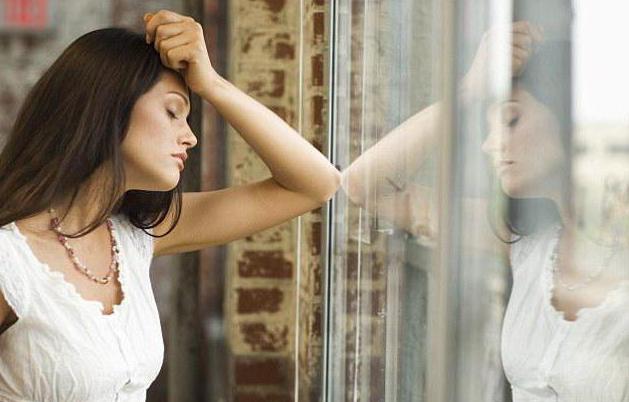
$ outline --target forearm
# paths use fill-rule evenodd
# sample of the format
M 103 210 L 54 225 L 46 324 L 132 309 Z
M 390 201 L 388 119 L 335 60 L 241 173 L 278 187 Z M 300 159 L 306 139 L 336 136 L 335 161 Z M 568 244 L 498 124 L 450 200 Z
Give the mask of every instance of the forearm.
M 380 196 L 405 188 L 407 183 L 417 172 L 421 167 L 427 156 L 436 149 L 435 144 L 438 134 L 441 109 L 441 103 L 437 102 L 415 114 L 393 130 L 377 143 L 366 151 L 342 172 L 344 189 L 354 201 L 362 204 L 370 191 L 376 191 Z
M 322 201 L 329 199 L 336 191 L 340 182 L 340 173 L 325 157 L 276 114 L 220 76 L 216 75 L 215 81 L 200 93 L 201 97 L 213 105 L 228 123 L 236 129 L 244 140 L 249 144 L 265 163 L 278 183 L 289 190 L 305 194 L 314 199 Z

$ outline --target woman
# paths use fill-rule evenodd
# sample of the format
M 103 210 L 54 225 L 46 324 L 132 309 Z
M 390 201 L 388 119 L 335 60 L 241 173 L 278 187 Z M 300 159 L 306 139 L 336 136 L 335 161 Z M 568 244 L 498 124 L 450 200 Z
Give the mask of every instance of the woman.
M 244 237 L 319 207 L 337 191 L 340 174 L 328 161 L 280 118 L 226 81 L 212 68 L 200 24 L 189 17 L 165 10 L 145 16 L 146 36 L 113 27 L 88 33 L 70 45 L 30 91 L 0 158 L 0 323 L 0 400 L 49 401 L 145 401 L 146 390 L 159 372 L 163 356 L 162 336 L 148 271 L 153 256 L 193 251 Z M 190 111 L 189 89 L 210 102 L 267 164 L 273 177 L 258 182 L 211 192 L 180 193 L 180 177 L 188 152 L 198 141 L 185 120 Z
M 523 21 L 513 23 L 509 50 L 512 61 L 513 89 L 507 102 L 492 103 L 487 109 L 488 134 L 481 148 L 491 161 L 508 204 L 503 219 L 493 219 L 493 213 L 472 233 L 466 233 L 464 245 L 485 250 L 499 250 L 510 258 L 513 277 L 513 286 L 504 320 L 502 334 L 502 359 L 506 376 L 512 387 L 514 401 L 590 401 L 629 402 L 629 271 L 626 267 L 627 250 L 596 244 L 578 233 L 570 187 L 570 127 L 569 123 L 570 85 L 564 73 L 570 45 L 564 40 L 546 40 L 539 26 Z M 354 161 L 343 173 L 343 187 L 354 202 L 365 206 L 371 190 L 377 195 L 376 212 L 414 235 L 434 238 L 438 228 L 431 189 L 408 183 L 435 144 L 441 104 L 436 103 L 414 115 Z M 461 84 L 460 95 L 464 102 L 481 101 L 481 94 L 487 86 L 483 79 L 486 69 L 488 43 L 498 37 L 491 32 L 485 35 L 470 69 Z M 492 210 L 485 199 L 466 198 L 462 202 L 464 210 L 460 216 L 481 216 Z

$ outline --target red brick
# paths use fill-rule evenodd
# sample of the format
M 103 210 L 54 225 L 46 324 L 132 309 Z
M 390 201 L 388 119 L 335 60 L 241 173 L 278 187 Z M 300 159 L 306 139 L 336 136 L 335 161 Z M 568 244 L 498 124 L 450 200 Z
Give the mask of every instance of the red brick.
M 283 251 L 244 251 L 238 262 L 238 270 L 240 277 L 247 278 L 255 277 L 264 278 L 274 278 L 278 279 L 283 278 L 292 278 L 293 266 L 291 262 L 285 259 Z
M 274 13 L 278 13 L 282 11 L 284 8 L 286 4 L 286 0 L 259 0 L 264 3 L 265 3 L 270 11 Z
M 323 281 L 321 265 L 321 261 L 317 261 L 312 269 L 313 286 L 313 292 L 312 296 L 317 297 L 322 297 L 323 286 L 322 285 Z
M 289 393 L 280 393 L 250 392 L 237 392 L 234 399 L 234 402 L 294 402 L 294 397 Z
M 319 126 L 323 125 L 324 121 L 324 97 L 320 95 L 316 95 L 311 98 L 312 103 L 313 120 L 313 124 Z
M 366 267 L 363 265 L 362 276 L 362 280 L 369 279 L 375 281 L 382 280 L 386 278 L 386 273 L 383 265 L 381 262 L 372 260 L 371 267 Z M 347 272 L 346 277 L 348 281 L 352 282 L 358 280 L 358 254 L 355 252 L 348 252 L 346 260 L 347 262 Z M 370 273 L 369 277 L 365 276 Z M 375 253 L 373 257 L 376 257 Z M 363 264 L 365 263 L 363 259 Z
M 267 358 L 245 357 L 236 356 L 234 359 L 234 377 L 236 385 L 275 385 L 283 387 L 286 389 L 292 389 L 290 369 L 290 363 L 289 359 L 279 358 Z
M 266 106 L 286 122 L 290 121 L 288 112 L 286 108 L 282 106 L 274 106 L 268 105 L 270 106 Z
M 250 345 L 252 351 L 279 352 L 287 350 L 289 343 L 289 329 L 287 325 L 280 325 L 275 328 L 262 322 L 256 323 L 244 323 L 240 324 L 240 331 L 246 344 Z
M 322 223 L 320 222 L 312 222 L 311 227 L 311 239 L 310 250 L 311 256 L 315 257 L 320 255 L 321 253 L 322 231 L 321 233 Z
M 325 33 L 325 12 L 315 12 L 312 14 L 313 22 L 313 42 L 315 45 L 323 42 Z
M 265 96 L 275 98 L 281 98 L 285 92 L 285 72 L 281 70 L 270 70 L 271 79 L 258 79 L 247 82 L 245 91 L 250 95 L 254 97 L 258 97 Z
M 360 372 L 365 369 L 362 365 L 366 360 L 369 365 L 370 382 L 369 389 L 369 397 L 361 394 L 359 399 L 367 401 L 384 401 L 384 396 L 385 362 L 384 358 L 377 356 L 368 357 L 361 355 L 358 360 L 362 366 L 358 366 L 358 374 L 355 369 L 357 361 L 353 356 L 349 355 L 346 358 L 346 383 L 353 383 L 357 373 L 362 380 Z M 352 390 L 349 390 L 350 395 L 347 396 L 353 400 Z
M 386 295 L 384 291 L 378 290 L 363 290 L 360 292 L 361 300 L 360 298 L 361 306 L 361 314 L 368 315 L 377 316 L 385 311 Z M 357 291 L 353 288 L 352 290 L 348 290 L 346 298 L 346 313 L 353 314 L 358 311 L 358 304 Z M 370 303 L 370 309 L 366 312 L 367 303 Z
M 385 346 L 384 341 L 386 323 L 384 319 L 381 319 L 363 316 L 360 320 L 356 319 L 352 321 L 344 336 L 345 340 L 345 347 L 346 353 L 351 353 L 355 350 L 357 341 L 362 342 L 360 346 L 366 346 L 366 348 L 361 348 L 361 352 L 367 356 L 383 355 Z M 357 338 L 356 333 L 358 327 L 361 332 L 361 336 Z M 359 322 L 360 326 L 356 327 Z M 369 341 L 369 345 L 365 343 Z
M 323 86 L 324 78 L 324 57 L 322 54 L 318 54 L 311 57 L 312 79 L 312 85 L 318 87 Z
M 284 297 L 283 292 L 277 288 L 237 288 L 237 313 L 242 314 L 263 313 L 261 312 L 275 313 L 280 310 L 280 306 Z
M 317 338 L 321 338 L 322 334 L 322 324 L 323 316 L 322 309 L 320 304 L 313 305 L 312 318 L 312 322 L 311 335 Z
M 295 57 L 295 46 L 296 45 L 292 44 L 288 39 L 283 41 L 279 40 L 275 42 L 275 53 L 274 55 L 276 60 L 293 60 Z

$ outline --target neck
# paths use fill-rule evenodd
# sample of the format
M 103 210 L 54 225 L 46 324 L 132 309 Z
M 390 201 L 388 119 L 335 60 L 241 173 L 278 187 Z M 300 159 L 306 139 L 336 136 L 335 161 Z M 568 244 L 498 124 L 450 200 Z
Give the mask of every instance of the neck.
M 77 194 L 72 206 L 70 206 L 70 196 L 54 203 L 38 214 L 20 221 L 20 226 L 32 233 L 46 237 L 55 235 L 50 228 L 50 222 L 53 217 L 58 217 L 61 230 L 64 234 L 75 234 L 84 229 L 98 218 L 99 213 L 103 207 L 100 197 L 102 194 L 95 190 L 104 187 L 96 181 L 91 181 L 82 186 Z M 53 213 L 49 213 L 49 208 L 53 208 Z

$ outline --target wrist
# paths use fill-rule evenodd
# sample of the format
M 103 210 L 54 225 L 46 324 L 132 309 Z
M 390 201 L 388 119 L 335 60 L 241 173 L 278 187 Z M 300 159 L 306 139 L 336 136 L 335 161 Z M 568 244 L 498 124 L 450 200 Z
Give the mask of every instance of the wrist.
M 477 100 L 481 97 L 483 92 L 479 83 L 467 75 L 461 80 L 458 86 L 457 90 L 459 98 L 464 102 L 469 102 Z
M 215 100 L 219 93 L 221 91 L 225 89 L 229 83 L 227 80 L 214 71 L 206 81 L 204 85 L 198 93 L 205 100 L 211 103 Z

